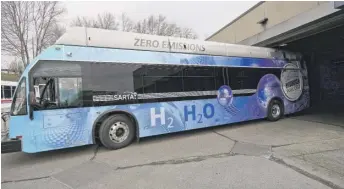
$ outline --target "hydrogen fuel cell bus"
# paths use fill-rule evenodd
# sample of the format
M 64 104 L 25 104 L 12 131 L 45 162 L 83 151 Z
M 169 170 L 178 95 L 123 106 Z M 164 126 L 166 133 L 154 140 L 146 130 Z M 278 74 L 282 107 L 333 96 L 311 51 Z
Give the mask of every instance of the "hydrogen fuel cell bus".
M 309 91 L 306 66 L 301 54 L 274 49 L 168 37 L 157 36 L 88 28 L 70 28 L 58 41 L 35 58 L 27 67 L 21 77 L 13 99 L 9 128 L 9 137 L 21 141 L 21 151 L 32 153 L 98 143 L 110 149 L 122 148 L 139 138 L 239 122 L 265 118 L 275 122 L 284 115 L 300 111 L 309 106 Z

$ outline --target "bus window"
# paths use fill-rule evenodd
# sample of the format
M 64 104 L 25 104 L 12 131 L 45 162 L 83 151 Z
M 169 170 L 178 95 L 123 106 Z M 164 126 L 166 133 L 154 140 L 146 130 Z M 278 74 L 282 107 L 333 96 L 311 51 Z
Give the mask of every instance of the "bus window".
M 80 78 L 59 78 L 59 102 L 60 102 L 59 106 L 62 107 L 78 106 L 82 106 L 82 95 L 81 97 L 82 91 L 82 79 Z
M 41 110 L 42 109 L 47 109 L 56 108 L 57 106 L 57 102 L 55 97 L 56 95 L 56 78 L 50 78 L 42 77 L 40 78 L 35 78 L 34 89 L 36 99 L 36 103 L 34 108 L 37 109 Z
M 11 89 L 11 97 L 13 97 L 16 87 L 14 86 L 12 86 Z
M 143 77 L 143 92 L 146 93 L 158 93 L 177 92 L 181 92 L 183 91 L 182 74 L 182 69 L 179 68 L 181 67 L 176 66 L 156 65 L 152 66 L 148 65 L 150 66 L 145 66 L 146 70 L 146 72 L 144 76 Z
M 92 72 L 87 77 L 92 77 L 86 80 L 84 84 L 85 88 L 84 90 L 90 90 L 98 94 L 109 94 L 107 93 L 116 94 L 122 94 L 125 92 L 134 92 L 134 80 L 133 75 L 135 70 L 139 69 L 142 65 L 126 64 L 98 64 L 95 63 L 91 64 Z M 85 73 L 84 72 L 83 78 L 85 78 Z
M 230 86 L 232 90 L 249 89 L 256 89 L 258 85 L 258 83 L 263 76 L 267 74 L 274 74 L 278 79 L 280 76 L 280 70 L 278 69 L 273 69 L 265 70 L 267 69 L 247 68 L 229 68 Z
M 212 67 L 185 67 L 183 70 L 183 87 L 185 92 L 198 91 L 211 91 L 216 90 L 215 87 L 215 69 Z
M 4 98 L 8 99 L 12 97 L 11 92 L 11 86 L 4 86 L 4 94 L 3 98 Z

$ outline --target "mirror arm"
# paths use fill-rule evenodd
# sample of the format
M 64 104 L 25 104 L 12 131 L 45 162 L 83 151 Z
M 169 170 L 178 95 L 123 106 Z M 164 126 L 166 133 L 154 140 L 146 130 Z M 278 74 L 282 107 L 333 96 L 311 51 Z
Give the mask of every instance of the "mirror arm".
M 29 92 L 29 107 L 28 105 L 29 111 L 29 116 L 30 120 L 33 120 L 34 119 L 33 112 L 33 106 L 32 105 L 34 101 L 33 99 L 34 97 L 34 93 L 33 92 Z

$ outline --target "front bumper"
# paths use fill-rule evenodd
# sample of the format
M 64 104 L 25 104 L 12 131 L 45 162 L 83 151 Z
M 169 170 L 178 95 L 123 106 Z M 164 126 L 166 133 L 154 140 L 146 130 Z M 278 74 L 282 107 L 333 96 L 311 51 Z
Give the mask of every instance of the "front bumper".
M 5 140 L 7 141 L 2 141 L 1 144 L 1 153 L 6 153 L 17 152 L 22 151 L 22 149 L 21 140 Z

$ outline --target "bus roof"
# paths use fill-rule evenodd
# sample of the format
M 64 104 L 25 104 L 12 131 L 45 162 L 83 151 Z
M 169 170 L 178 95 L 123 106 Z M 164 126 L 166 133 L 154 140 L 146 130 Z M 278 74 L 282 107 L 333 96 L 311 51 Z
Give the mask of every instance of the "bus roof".
M 69 29 L 68 29 L 66 33 L 60 37 L 55 44 L 60 45 L 85 46 L 105 48 L 125 49 L 167 52 L 210 55 L 243 57 L 266 58 L 276 58 L 276 54 L 281 54 L 275 49 L 259 47 L 214 42 L 181 38 L 161 36 L 117 31 L 92 28 L 74 27 Z M 281 55 L 277 55 L 282 59 Z

